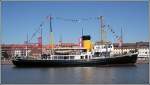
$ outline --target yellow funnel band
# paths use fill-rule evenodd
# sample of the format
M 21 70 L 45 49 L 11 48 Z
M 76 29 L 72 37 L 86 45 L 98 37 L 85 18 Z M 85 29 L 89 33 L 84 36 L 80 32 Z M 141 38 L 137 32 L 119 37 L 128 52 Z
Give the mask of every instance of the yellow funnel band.
M 82 44 L 83 42 L 83 46 L 87 51 L 87 52 L 91 51 L 92 47 L 92 43 L 91 40 L 83 40 Z

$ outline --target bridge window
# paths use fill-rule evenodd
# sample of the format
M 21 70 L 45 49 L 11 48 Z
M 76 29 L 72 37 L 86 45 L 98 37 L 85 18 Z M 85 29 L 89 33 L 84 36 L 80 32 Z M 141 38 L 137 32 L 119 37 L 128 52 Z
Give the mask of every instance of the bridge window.
M 54 59 L 57 59 L 57 56 L 54 56 Z
M 74 56 L 70 56 L 70 59 L 74 59 Z
M 64 55 L 64 59 L 69 59 L 69 57 L 65 56 Z
M 94 55 L 98 57 L 100 54 L 99 52 L 95 52 Z

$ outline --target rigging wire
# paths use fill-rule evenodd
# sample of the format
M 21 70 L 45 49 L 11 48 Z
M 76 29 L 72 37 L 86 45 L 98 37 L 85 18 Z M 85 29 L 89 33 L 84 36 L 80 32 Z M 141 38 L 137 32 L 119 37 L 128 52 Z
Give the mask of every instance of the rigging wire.
M 43 26 L 46 22 L 46 20 L 42 21 L 41 23 L 32 35 L 28 42 L 29 42 L 35 37 L 38 32 L 39 34 L 41 27 L 40 29 L 41 24 Z
M 111 25 L 107 25 L 108 28 L 106 29 L 111 32 L 115 38 L 115 39 L 119 40 L 117 39 L 120 39 L 120 35 L 119 37 L 115 32 L 110 26 Z
M 75 22 L 85 21 L 98 20 L 99 18 L 100 17 L 95 17 L 81 18 L 69 18 L 59 17 L 55 16 L 57 17 L 51 17 L 51 19 L 61 20 L 64 21 L 76 23 Z M 49 16 L 46 16 L 46 20 L 45 18 L 43 22 L 40 22 L 42 23 L 38 26 L 38 30 L 37 28 L 34 33 L 32 35 L 28 42 L 29 42 L 35 37 L 38 32 L 39 34 L 41 24 L 43 26 L 47 21 L 48 19 L 49 21 Z M 110 26 L 111 25 L 107 25 L 107 28 L 106 25 L 103 26 L 105 26 L 105 30 L 104 28 L 105 32 L 106 30 L 111 32 L 116 39 L 119 39 L 119 37 L 115 32 Z

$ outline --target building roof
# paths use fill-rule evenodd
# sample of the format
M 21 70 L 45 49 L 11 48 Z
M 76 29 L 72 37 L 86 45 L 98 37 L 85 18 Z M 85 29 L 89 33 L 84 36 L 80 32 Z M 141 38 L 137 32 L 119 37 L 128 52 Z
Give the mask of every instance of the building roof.
M 135 43 L 123 43 L 122 47 L 123 45 L 123 48 L 148 48 L 149 46 L 149 42 L 137 42 Z M 25 48 L 28 46 L 25 44 L 1 44 L 1 48 L 3 49 L 18 48 Z M 54 46 L 55 48 L 60 47 L 67 47 L 67 50 L 70 46 L 70 48 L 75 47 L 79 47 L 79 44 L 73 43 L 62 43 L 60 44 L 55 44 Z M 35 44 L 30 44 L 29 43 L 28 48 L 41 48 L 37 46 L 39 45 Z M 120 48 L 118 43 L 113 43 L 115 49 L 116 48 Z M 45 48 L 49 48 L 52 46 L 48 45 L 44 45 L 41 47 Z M 96 44 L 102 44 L 102 42 L 96 42 Z M 107 44 L 111 42 L 106 42 Z

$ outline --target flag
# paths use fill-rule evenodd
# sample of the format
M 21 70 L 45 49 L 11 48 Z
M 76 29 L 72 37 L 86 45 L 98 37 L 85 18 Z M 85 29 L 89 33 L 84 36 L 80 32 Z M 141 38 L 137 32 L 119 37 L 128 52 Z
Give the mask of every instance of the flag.
M 122 47 L 123 39 L 122 41 L 121 36 L 118 40 L 119 47 Z

